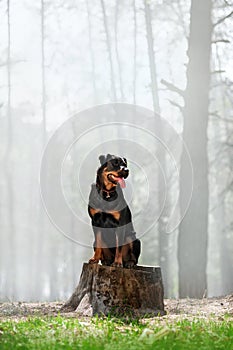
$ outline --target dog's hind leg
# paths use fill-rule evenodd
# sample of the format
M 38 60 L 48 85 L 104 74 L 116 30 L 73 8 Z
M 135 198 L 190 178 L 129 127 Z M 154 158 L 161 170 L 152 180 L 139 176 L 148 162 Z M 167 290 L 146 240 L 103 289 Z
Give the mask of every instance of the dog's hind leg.
M 131 268 L 137 264 L 141 249 L 141 244 L 140 240 L 136 239 L 137 240 L 131 241 L 126 245 L 122 248 L 124 248 L 123 259 L 124 267 L 129 268 Z
M 133 255 L 134 255 L 136 259 L 136 264 L 138 261 L 138 259 L 140 255 L 141 251 L 141 241 L 138 239 L 137 239 L 133 241 Z

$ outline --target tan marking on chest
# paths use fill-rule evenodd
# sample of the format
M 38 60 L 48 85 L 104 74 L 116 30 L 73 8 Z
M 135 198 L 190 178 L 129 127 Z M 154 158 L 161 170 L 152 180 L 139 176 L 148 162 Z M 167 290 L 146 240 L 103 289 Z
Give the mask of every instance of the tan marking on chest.
M 91 208 L 89 210 L 92 217 L 97 213 L 101 211 L 99 209 Z
M 112 215 L 115 219 L 119 221 L 120 216 L 120 212 L 118 211 L 109 211 L 108 213 Z
M 110 214 L 115 218 L 115 219 L 119 221 L 120 216 L 120 212 L 118 211 L 109 211 L 105 213 Z M 102 212 L 100 209 L 90 208 L 89 210 L 92 217 L 97 213 Z

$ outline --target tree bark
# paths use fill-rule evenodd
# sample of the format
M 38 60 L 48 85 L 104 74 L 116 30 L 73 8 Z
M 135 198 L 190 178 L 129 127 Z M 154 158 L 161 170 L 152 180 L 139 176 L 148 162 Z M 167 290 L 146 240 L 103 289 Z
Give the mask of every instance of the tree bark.
M 151 84 L 151 88 L 153 103 L 154 112 L 158 113 L 159 115 L 160 111 L 159 100 L 158 96 L 157 75 L 155 62 L 154 51 L 154 44 L 152 28 L 151 17 L 151 12 L 149 4 L 147 0 L 144 0 L 145 15 L 146 27 L 146 31 L 148 50 L 149 62 L 150 68 Z
M 5 153 L 4 158 L 4 173 L 6 182 L 7 204 L 8 222 L 8 226 L 9 260 L 8 264 L 11 268 L 11 272 L 8 277 L 7 282 L 9 279 L 9 297 L 12 299 L 16 292 L 16 283 L 18 274 L 17 271 L 17 252 L 15 247 L 16 241 L 15 233 L 14 211 L 15 211 L 14 200 L 14 161 L 12 157 L 12 153 L 13 149 L 12 145 L 13 141 L 12 109 L 12 73 L 11 66 L 12 62 L 11 37 L 11 4 L 10 0 L 7 0 L 7 140 Z
M 97 105 L 98 98 L 97 97 L 96 76 L 95 59 L 95 58 L 93 46 L 92 41 L 92 34 L 91 17 L 89 0 L 86 0 L 86 4 L 88 23 L 88 32 L 89 46 L 89 50 L 91 62 L 92 78 L 93 88 L 94 96 L 94 100 Z
M 122 103 L 124 100 L 123 82 L 122 79 L 122 72 L 120 60 L 118 45 L 118 23 L 119 7 L 119 3 L 120 2 L 116 1 L 115 8 L 115 24 L 114 28 L 115 34 L 115 48 L 116 60 L 118 68 L 119 83 L 121 98 Z
M 187 68 L 187 84 L 185 95 L 183 139 L 189 150 L 193 166 L 194 180 L 192 199 L 188 210 L 179 228 L 178 249 L 179 277 L 179 296 L 201 298 L 206 294 L 207 288 L 207 278 L 206 274 L 207 260 L 208 206 L 209 197 L 208 186 L 208 170 L 207 137 L 208 117 L 210 69 L 211 36 L 212 32 L 211 14 L 212 4 L 211 0 L 193 0 L 191 6 L 191 17 L 188 56 L 189 60 Z M 181 159 L 180 196 L 180 203 L 181 213 L 185 212 L 185 208 L 187 189 L 190 184 L 188 179 L 184 153 L 183 152 Z
M 43 147 L 46 143 L 47 138 L 46 131 L 46 91 L 45 72 L 45 28 L 44 21 L 45 11 L 44 4 L 44 0 L 41 0 L 41 60 L 42 88 L 42 112 L 43 132 Z
M 133 269 L 120 268 L 84 263 L 80 281 L 74 292 L 70 298 L 62 308 L 63 312 L 75 311 L 85 316 L 102 315 L 129 315 L 133 316 L 148 315 L 164 315 L 163 291 L 163 287 L 160 267 L 151 267 L 137 266 Z
M 42 121 L 40 130 L 41 140 L 41 153 L 43 152 L 47 141 L 47 126 L 46 103 L 46 80 L 45 57 L 45 4 L 44 0 L 40 0 L 40 45 L 41 53 L 40 51 L 41 67 L 41 103 Z M 38 246 L 40 246 L 40 256 L 42 256 L 41 262 L 38 266 L 38 258 L 37 254 L 34 258 L 34 263 L 37 268 L 37 274 L 41 278 L 37 278 L 35 284 L 35 289 L 40 288 L 40 279 L 51 273 L 47 268 L 48 263 L 47 256 L 49 256 L 48 250 L 50 245 L 45 243 L 46 238 L 45 237 L 46 226 L 45 217 L 44 218 L 45 213 L 42 202 L 40 199 L 38 210 L 38 230 L 37 235 L 35 238 L 35 248 L 37 252 Z M 53 280 L 48 275 L 48 281 Z M 46 170 L 44 176 L 47 176 L 47 172 Z M 51 288 L 53 287 L 51 282 Z
M 116 90 L 115 79 L 113 63 L 112 57 L 112 53 L 110 36 L 108 28 L 107 18 L 106 13 L 104 0 L 100 0 L 102 9 L 104 26 L 106 38 L 106 42 L 109 59 L 110 67 L 111 88 L 112 92 L 112 97 L 115 103 L 116 100 L 117 102 Z
M 133 12 L 134 30 L 134 45 L 133 66 L 134 67 L 133 74 L 133 104 L 136 105 L 136 94 L 137 76 L 137 15 L 136 0 L 134 0 L 133 3 Z
M 232 293 L 233 287 L 233 261 L 232 246 L 229 231 L 227 227 L 227 223 L 226 216 L 228 203 L 227 202 L 227 196 L 225 196 L 221 202 L 221 196 L 219 196 L 219 204 L 217 208 L 217 213 L 218 211 L 220 217 L 219 224 L 221 227 L 221 231 L 218 231 L 218 234 L 220 234 L 220 256 L 221 282 L 221 294 L 226 295 Z M 232 128 L 229 128 L 229 124 L 225 121 L 224 128 L 225 136 L 226 140 L 230 139 L 232 134 Z M 228 150 L 226 162 L 226 166 L 231 170 L 232 158 L 230 150 Z M 228 110 L 228 106 L 225 102 L 225 96 L 223 97 L 224 105 L 224 115 Z M 221 178 L 222 176 L 221 171 L 218 175 L 219 177 L 219 182 L 221 182 Z M 219 168 L 219 164 L 217 167 L 216 172 Z
M 158 161 L 162 168 L 166 178 L 167 169 L 165 155 L 165 150 L 163 145 L 164 139 L 164 134 L 162 122 L 160 116 L 160 110 L 158 92 L 157 76 L 155 59 L 154 54 L 154 41 L 152 28 L 151 11 L 150 6 L 147 0 L 144 0 L 145 13 L 146 29 L 148 49 L 149 63 L 150 67 L 151 85 L 151 89 L 153 104 L 153 108 L 155 113 L 157 113 L 157 128 L 156 133 L 161 141 L 157 147 L 157 153 Z M 159 212 L 163 209 L 163 213 L 160 216 L 158 224 L 159 238 L 159 263 L 161 267 L 164 277 L 164 282 L 165 292 L 166 298 L 168 293 L 169 271 L 169 237 L 166 233 L 166 220 L 163 218 L 169 216 L 168 211 L 168 200 L 164 207 L 163 199 L 164 185 L 163 174 L 159 172 L 157 181 L 158 183 L 158 200 Z

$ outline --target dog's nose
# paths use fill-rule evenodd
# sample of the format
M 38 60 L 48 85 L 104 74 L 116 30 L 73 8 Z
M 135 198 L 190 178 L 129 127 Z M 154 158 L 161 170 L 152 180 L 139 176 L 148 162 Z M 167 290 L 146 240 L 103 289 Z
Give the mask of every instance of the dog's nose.
M 126 168 L 125 168 L 122 170 L 125 178 L 128 177 L 129 173 L 129 170 Z

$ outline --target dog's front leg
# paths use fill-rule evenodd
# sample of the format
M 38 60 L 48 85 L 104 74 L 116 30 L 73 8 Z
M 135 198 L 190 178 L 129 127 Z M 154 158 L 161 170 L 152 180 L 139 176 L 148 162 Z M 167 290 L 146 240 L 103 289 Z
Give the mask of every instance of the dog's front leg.
M 112 266 L 119 267 L 123 267 L 123 257 L 122 250 L 124 243 L 124 238 L 125 234 L 124 231 L 124 227 L 122 226 L 123 227 L 118 227 L 116 230 L 116 247 L 115 258 L 113 263 Z
M 89 263 L 93 264 L 97 263 L 101 260 L 102 254 L 102 243 L 101 232 L 100 228 L 96 228 L 94 231 L 95 235 L 94 252 L 93 258 L 89 259 Z

